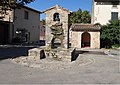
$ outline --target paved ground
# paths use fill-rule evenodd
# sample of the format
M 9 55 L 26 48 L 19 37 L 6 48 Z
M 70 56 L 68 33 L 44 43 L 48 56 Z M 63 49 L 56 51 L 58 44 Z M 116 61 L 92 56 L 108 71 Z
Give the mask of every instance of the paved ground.
M 56 70 L 52 69 L 53 70 L 47 70 L 39 68 L 34 68 L 26 67 L 22 65 L 16 64 L 12 62 L 9 59 L 5 58 L 0 61 L 0 84 L 41 84 L 39 83 L 44 84 L 102 84 L 120 84 L 120 77 L 119 60 L 119 56 L 117 55 L 110 55 L 92 54 L 81 54 L 80 56 L 88 58 L 94 59 L 94 62 L 90 63 L 92 64 L 83 65 L 75 64 L 79 66 L 74 66 L 71 68 L 61 69 Z M 9 53 L 13 53 L 11 54 L 14 55 L 14 52 L 20 52 L 24 54 L 24 50 L 19 48 L 15 48 L 13 52 L 13 49 L 13 48 L 8 48 L 12 50 L 9 50 Z M 4 52 L 3 50 L 0 50 L 0 55 L 3 55 L 4 53 L 4 57 L 7 55 L 8 49 L 6 49 L 4 48 Z M 112 53 L 117 53 L 120 51 L 112 51 Z M 78 62 L 80 58 L 79 56 L 76 61 Z M 27 47 L 23 49 L 31 49 Z M 0 48 L 1 49 L 3 49 L 3 48 Z
M 8 45 L 2 46 L 1 44 L 0 49 L 0 60 L 2 60 L 10 58 L 15 58 L 21 56 L 27 56 L 28 54 L 28 50 L 33 48 L 36 46 L 28 46 L 14 45 Z

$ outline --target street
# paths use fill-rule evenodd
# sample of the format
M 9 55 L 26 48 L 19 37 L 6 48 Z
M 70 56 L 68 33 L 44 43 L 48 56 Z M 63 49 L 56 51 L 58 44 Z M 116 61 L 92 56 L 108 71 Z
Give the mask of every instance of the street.
M 59 69 L 57 70 L 54 69 L 50 70 L 38 68 L 34 68 L 28 67 L 15 63 L 11 62 L 11 60 L 7 58 L 14 57 L 18 57 L 22 56 L 27 55 L 27 50 L 31 48 L 32 47 L 16 47 L 18 48 L 12 47 L 14 48 L 0 48 L 0 55 L 1 59 L 0 64 L 0 84 L 120 84 L 120 78 L 119 61 L 118 56 L 110 56 L 110 57 L 106 55 L 94 54 L 82 54 L 80 55 L 89 58 L 93 58 L 94 60 L 94 62 L 90 64 L 86 65 L 78 66 L 80 65 L 70 68 L 68 68 L 60 70 Z M 78 60 L 76 61 L 79 61 L 79 57 Z

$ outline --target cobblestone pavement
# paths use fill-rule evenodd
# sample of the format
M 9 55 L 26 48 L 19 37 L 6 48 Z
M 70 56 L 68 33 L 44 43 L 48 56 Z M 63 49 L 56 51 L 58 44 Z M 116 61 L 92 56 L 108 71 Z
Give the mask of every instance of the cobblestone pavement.
M 75 62 L 74 60 L 72 63 L 66 62 L 63 63 L 58 61 L 57 62 L 53 60 L 42 60 L 41 63 L 36 63 L 31 62 L 31 64 L 37 65 L 41 64 L 44 65 L 43 67 L 46 65 L 45 69 L 38 66 L 39 67 L 31 67 L 16 63 L 15 63 L 9 59 L 1 60 L 0 63 L 0 84 L 41 84 L 39 83 L 44 84 L 120 84 L 120 80 L 119 57 L 118 55 L 109 55 L 91 54 L 80 54 L 80 55 Z M 62 67 L 66 67 L 67 68 L 62 68 Z M 59 65 L 59 68 L 55 68 L 58 67 Z M 114 53 L 113 50 L 112 52 Z

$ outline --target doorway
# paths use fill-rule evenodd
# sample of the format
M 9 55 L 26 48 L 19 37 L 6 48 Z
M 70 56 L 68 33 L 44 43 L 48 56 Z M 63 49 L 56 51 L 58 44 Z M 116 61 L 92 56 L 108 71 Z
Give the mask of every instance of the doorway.
M 8 29 L 9 25 L 5 23 L 1 23 L 0 21 L 0 44 L 7 44 L 8 43 L 9 35 L 8 37 L 8 32 L 9 30 Z
M 82 48 L 86 47 L 90 47 L 90 38 L 91 38 L 89 33 L 88 32 L 84 32 L 82 35 L 82 36 L 81 40 L 82 38 L 81 45 Z

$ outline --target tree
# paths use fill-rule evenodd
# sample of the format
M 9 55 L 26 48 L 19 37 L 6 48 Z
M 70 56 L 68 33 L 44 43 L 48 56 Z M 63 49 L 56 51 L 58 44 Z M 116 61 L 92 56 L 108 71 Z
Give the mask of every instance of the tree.
M 35 0 L 0 0 L 0 14 L 2 15 L 6 15 L 8 10 L 16 9 L 17 8 L 23 5 L 33 2 Z
M 81 21 L 84 23 L 91 23 L 91 16 L 89 12 L 90 11 L 84 11 L 82 12 Z
M 102 47 L 110 48 L 114 45 L 118 45 L 117 46 L 119 45 L 120 47 L 119 43 L 120 45 L 120 20 L 115 20 L 117 21 L 110 21 L 110 23 L 101 27 L 101 41 Z
M 42 25 L 46 25 L 46 23 L 45 19 L 43 19 L 40 21 L 44 24 Z
M 70 24 L 75 23 L 90 23 L 91 21 L 91 16 L 89 12 L 89 11 L 86 10 L 82 12 L 82 10 L 81 9 L 77 10 L 77 11 L 72 13 L 70 17 Z

